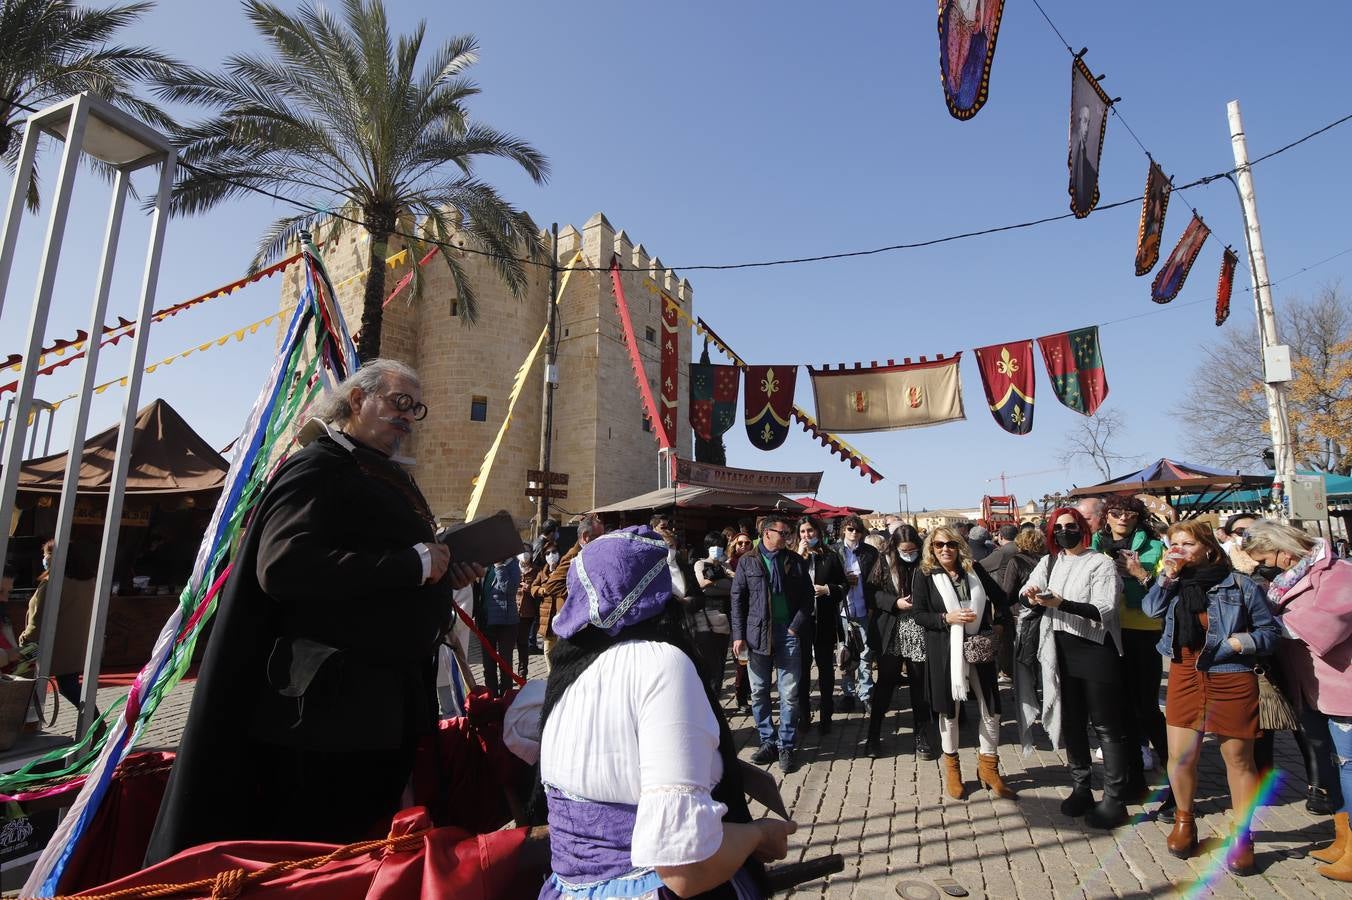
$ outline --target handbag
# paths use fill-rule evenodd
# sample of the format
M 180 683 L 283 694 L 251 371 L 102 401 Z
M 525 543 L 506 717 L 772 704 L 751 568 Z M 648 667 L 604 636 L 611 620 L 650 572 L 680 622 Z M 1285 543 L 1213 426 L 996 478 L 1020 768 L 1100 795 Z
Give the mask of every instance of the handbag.
M 1299 727 L 1299 722 L 1294 709 L 1272 670 L 1262 665 L 1256 665 L 1254 670 L 1257 677 L 1259 690 L 1258 707 L 1259 726 L 1265 732 L 1287 730 L 1296 731 Z
M 900 656 L 918 662 L 926 661 L 925 629 L 910 615 L 904 614 L 898 617 L 897 628 L 897 644 Z
M 997 659 L 997 646 L 992 628 L 986 628 L 973 635 L 965 636 L 963 644 L 963 656 L 966 662 L 973 664 L 991 663 Z

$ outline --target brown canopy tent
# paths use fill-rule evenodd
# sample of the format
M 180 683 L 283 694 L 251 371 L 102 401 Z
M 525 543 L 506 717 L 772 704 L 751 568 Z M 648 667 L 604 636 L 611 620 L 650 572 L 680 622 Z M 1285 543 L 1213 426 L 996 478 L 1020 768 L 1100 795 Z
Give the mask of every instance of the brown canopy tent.
M 128 495 L 169 494 L 215 490 L 223 486 L 229 463 L 189 426 L 167 402 L 157 399 L 140 410 L 136 418 L 126 489 Z M 115 425 L 85 441 L 77 489 L 80 494 L 107 494 L 118 438 L 119 426 Z M 25 461 L 21 466 L 18 490 L 22 493 L 59 493 L 69 453 L 61 453 Z
M 1273 477 L 1231 473 L 1190 463 L 1162 458 L 1140 470 L 1099 484 L 1075 489 L 1069 492 L 1070 497 L 1094 497 L 1118 493 L 1147 494 L 1161 498 L 1177 509 L 1179 499 L 1185 497 L 1193 498 L 1181 518 L 1193 518 L 1223 505 L 1235 492 L 1270 487 L 1273 481 Z

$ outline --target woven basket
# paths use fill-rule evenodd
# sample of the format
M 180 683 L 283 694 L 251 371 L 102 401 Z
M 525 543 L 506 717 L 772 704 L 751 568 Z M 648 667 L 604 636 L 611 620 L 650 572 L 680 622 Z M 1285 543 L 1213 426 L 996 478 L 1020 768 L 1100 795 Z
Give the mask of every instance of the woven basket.
M 0 752 L 10 750 L 20 737 L 33 696 L 36 682 L 33 678 L 6 676 L 0 676 Z

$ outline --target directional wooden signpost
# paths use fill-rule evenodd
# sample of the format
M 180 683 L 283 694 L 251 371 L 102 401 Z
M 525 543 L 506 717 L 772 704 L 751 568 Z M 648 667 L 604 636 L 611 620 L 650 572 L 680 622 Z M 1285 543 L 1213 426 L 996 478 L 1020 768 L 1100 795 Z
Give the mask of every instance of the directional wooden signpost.
M 552 499 L 567 499 L 567 488 L 555 485 L 566 485 L 570 477 L 564 473 L 545 472 L 540 470 L 528 470 L 525 496 L 533 498 L 545 497 Z

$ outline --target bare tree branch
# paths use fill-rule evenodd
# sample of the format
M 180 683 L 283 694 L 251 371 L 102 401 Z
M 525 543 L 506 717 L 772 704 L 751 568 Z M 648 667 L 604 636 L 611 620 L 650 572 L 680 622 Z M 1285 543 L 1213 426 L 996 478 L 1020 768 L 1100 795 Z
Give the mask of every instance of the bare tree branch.
M 1110 409 L 1082 419 L 1062 437 L 1067 446 L 1057 457 L 1063 465 L 1070 466 L 1082 458 L 1089 460 L 1096 468 L 1105 482 L 1112 478 L 1112 468 L 1115 463 L 1133 460 L 1134 457 L 1116 452 L 1114 447 L 1125 429 L 1125 418 L 1120 410 Z

